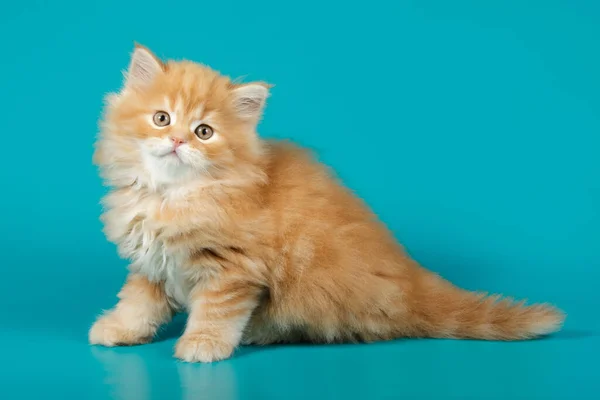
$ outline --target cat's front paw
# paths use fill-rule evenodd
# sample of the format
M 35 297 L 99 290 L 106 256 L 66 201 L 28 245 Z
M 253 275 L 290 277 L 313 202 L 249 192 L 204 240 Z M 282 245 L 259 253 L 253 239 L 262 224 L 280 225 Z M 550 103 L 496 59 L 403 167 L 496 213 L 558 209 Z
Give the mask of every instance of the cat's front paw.
M 208 363 L 229 358 L 234 350 L 234 346 L 218 339 L 215 339 L 209 336 L 201 334 L 185 334 L 177 342 L 175 350 L 175 357 L 187 362 L 199 362 Z
M 108 314 L 99 318 L 92 327 L 89 332 L 89 340 L 90 344 L 96 344 L 111 347 L 121 345 L 131 345 L 147 343 L 151 340 L 152 336 L 147 330 L 136 329 L 132 327 L 126 326 L 117 318 L 112 314 Z

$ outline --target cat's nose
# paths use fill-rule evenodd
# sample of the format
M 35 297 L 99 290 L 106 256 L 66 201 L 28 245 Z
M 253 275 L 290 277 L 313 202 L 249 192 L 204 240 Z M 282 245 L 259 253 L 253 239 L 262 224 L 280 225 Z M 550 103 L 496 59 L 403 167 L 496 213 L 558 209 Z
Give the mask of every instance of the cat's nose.
M 176 137 L 172 137 L 174 136 L 170 137 L 170 138 L 174 145 L 174 148 L 176 148 L 185 143 L 186 141 L 183 139 Z

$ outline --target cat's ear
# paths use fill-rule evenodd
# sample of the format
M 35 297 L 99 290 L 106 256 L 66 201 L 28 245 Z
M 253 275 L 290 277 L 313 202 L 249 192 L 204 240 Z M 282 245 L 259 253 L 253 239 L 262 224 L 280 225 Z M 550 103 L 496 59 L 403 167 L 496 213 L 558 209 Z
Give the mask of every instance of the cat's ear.
M 130 64 L 126 74 L 125 85 L 126 87 L 135 88 L 142 88 L 151 84 L 157 75 L 163 72 L 165 67 L 162 61 L 157 57 L 147 48 L 136 43 L 131 58 Z
M 232 100 L 235 111 L 240 119 L 251 120 L 258 120 L 261 116 L 269 94 L 269 89 L 273 86 L 268 84 L 260 82 L 255 83 L 241 84 L 235 86 L 232 91 Z

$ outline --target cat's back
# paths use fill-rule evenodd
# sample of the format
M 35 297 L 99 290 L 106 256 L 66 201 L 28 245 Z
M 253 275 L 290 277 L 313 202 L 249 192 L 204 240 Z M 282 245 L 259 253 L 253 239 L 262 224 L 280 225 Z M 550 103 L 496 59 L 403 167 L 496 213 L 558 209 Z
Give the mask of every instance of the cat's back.
M 310 222 L 325 225 L 342 225 L 359 221 L 371 220 L 373 215 L 369 208 L 356 196 L 340 182 L 331 169 L 317 160 L 315 156 L 308 150 L 289 142 L 269 142 L 270 163 L 267 169 L 269 184 L 266 189 L 266 199 L 271 210 L 278 216 L 280 221 L 286 221 L 293 223 L 300 221 L 305 224 Z

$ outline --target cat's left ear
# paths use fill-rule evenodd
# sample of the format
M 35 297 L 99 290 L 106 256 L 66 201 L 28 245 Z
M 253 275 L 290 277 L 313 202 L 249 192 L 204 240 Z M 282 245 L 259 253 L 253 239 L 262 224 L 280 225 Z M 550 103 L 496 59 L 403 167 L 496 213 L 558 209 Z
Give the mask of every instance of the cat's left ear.
M 165 67 L 162 61 L 157 57 L 146 47 L 136 43 L 126 75 L 125 86 L 132 88 L 142 88 L 148 86 L 153 82 L 157 75 L 163 72 Z
M 256 83 L 241 84 L 234 87 L 232 91 L 232 100 L 235 111 L 240 118 L 246 120 L 255 121 L 261 118 L 266 102 L 266 100 L 269 96 L 269 89 L 273 86 L 262 82 L 254 82 Z

